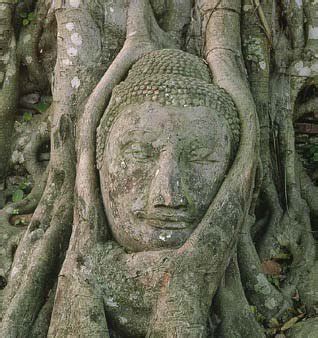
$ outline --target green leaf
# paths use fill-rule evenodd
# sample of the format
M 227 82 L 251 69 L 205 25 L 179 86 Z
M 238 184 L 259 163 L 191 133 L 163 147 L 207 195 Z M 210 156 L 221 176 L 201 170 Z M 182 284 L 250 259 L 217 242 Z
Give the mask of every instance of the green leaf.
M 269 322 L 269 326 L 272 328 L 279 327 L 280 325 L 279 320 L 278 322 L 277 318 L 273 317 L 274 318 L 271 318 Z
M 281 328 L 281 331 L 285 331 L 289 329 L 296 324 L 299 320 L 299 318 L 298 317 L 294 317 L 292 318 L 285 323 Z
M 278 288 L 280 288 L 280 281 L 278 276 L 268 276 L 267 278 L 269 282 Z
M 50 104 L 45 102 L 39 102 L 39 103 L 35 105 L 36 109 L 38 109 L 39 112 L 43 113 L 49 108 Z
M 318 162 L 318 152 L 314 153 L 313 157 L 313 161 Z
M 312 154 L 317 153 L 318 151 L 318 146 L 316 145 L 314 145 L 309 148 L 309 153 Z
M 23 121 L 27 122 L 31 120 L 32 118 L 32 114 L 29 112 L 25 112 L 23 115 Z
M 22 200 L 24 196 L 24 192 L 21 190 L 19 189 L 15 191 L 14 192 L 12 196 L 12 200 L 14 203 L 18 202 Z
M 28 15 L 28 17 L 27 17 L 29 21 L 31 21 L 35 19 L 36 17 L 35 13 L 34 12 L 30 12 Z
M 26 180 L 20 183 L 18 188 L 21 190 L 25 191 L 25 190 L 29 188 L 32 184 L 30 181 Z
M 254 314 L 258 313 L 257 312 L 257 310 L 255 306 L 250 306 L 250 312 Z
M 21 12 L 19 15 L 20 17 L 25 19 L 26 17 L 27 19 L 28 15 L 26 12 Z
M 23 19 L 22 23 L 24 27 L 25 26 L 26 26 L 31 22 L 27 19 Z

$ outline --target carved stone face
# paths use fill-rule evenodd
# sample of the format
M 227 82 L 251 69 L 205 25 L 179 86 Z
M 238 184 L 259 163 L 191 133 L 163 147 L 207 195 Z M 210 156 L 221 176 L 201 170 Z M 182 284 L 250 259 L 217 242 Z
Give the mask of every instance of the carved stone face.
M 231 149 L 230 132 L 226 120 L 208 107 L 183 107 L 163 106 L 155 102 L 144 102 L 146 103 L 126 106 L 112 125 L 106 142 L 100 175 L 103 199 L 110 228 L 116 241 L 130 251 L 140 251 L 179 247 L 184 243 L 201 220 L 217 192 L 229 166 Z

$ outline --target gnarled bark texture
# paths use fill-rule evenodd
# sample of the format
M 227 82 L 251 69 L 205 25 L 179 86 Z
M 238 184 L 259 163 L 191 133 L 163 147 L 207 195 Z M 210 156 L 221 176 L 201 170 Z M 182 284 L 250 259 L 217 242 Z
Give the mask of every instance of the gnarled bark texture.
M 316 337 L 318 330 L 318 186 L 318 2 L 313 0 L 89 0 L 44 0 L 30 1 L 0 0 L 0 209 L 0 337 L 276 337 Z M 231 96 L 239 114 L 241 133 L 239 147 L 233 163 L 217 194 L 197 228 L 181 248 L 130 253 L 116 243 L 109 229 L 102 199 L 96 161 L 96 131 L 109 102 L 114 87 L 124 80 L 133 64 L 144 55 L 159 49 L 179 49 L 202 58 L 210 69 L 213 83 L 222 88 Z

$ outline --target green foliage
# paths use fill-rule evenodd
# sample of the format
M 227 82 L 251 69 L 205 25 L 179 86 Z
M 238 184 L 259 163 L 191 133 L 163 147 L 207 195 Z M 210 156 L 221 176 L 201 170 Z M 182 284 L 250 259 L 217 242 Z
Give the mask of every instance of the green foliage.
M 31 184 L 31 182 L 25 179 L 24 181 L 19 184 L 14 192 L 13 191 L 12 198 L 12 202 L 16 203 L 17 202 L 21 201 L 25 196 L 25 195 L 29 193 L 30 188 Z
M 22 12 L 21 14 L 20 12 L 20 17 L 23 18 L 22 23 L 23 26 L 27 26 L 28 25 L 35 20 L 36 17 L 34 12 L 26 13 L 27 12 Z
M 21 12 L 20 14 L 19 12 L 19 16 L 23 19 L 27 19 L 28 15 L 29 14 L 25 12 Z
M 312 145 L 309 149 L 309 153 L 312 161 L 317 162 L 318 162 L 318 145 L 316 144 Z
M 19 189 L 23 190 L 25 192 L 30 188 L 31 184 L 31 182 L 27 180 L 24 180 L 23 182 L 19 184 Z
M 258 311 L 256 307 L 257 306 L 250 306 L 250 311 L 254 316 L 257 322 L 262 323 L 265 321 L 265 317 L 260 313 Z
M 41 100 L 40 102 L 35 105 L 36 109 L 40 112 L 43 113 L 47 110 L 50 105 L 50 103 L 46 102 L 45 102 Z
M 280 288 L 280 277 L 278 276 L 267 276 L 268 281 L 273 285 L 278 288 Z
M 19 189 L 18 189 L 16 190 L 15 190 L 12 196 L 12 200 L 14 203 L 18 202 L 22 200 L 24 196 L 24 194 L 23 190 Z
M 25 112 L 23 115 L 23 121 L 25 122 L 29 122 L 32 118 L 32 113 L 28 112 Z

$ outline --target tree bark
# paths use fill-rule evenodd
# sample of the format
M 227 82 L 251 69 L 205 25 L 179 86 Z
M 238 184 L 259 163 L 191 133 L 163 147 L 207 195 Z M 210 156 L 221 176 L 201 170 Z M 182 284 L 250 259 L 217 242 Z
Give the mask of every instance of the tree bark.
M 318 212 L 317 163 L 318 150 L 317 136 L 297 131 L 293 126 L 300 121 L 317 125 L 318 65 L 318 5 L 315 1 L 159 0 L 108 0 L 0 1 L 0 241 L 0 289 L 1 337 L 272 337 L 281 334 L 291 337 L 306 337 L 313 333 L 318 322 L 317 249 Z M 179 49 L 203 58 L 209 69 L 213 83 L 230 95 L 238 111 L 240 122 L 240 142 L 234 161 L 217 194 L 197 228 L 181 248 L 130 253 L 115 242 L 107 222 L 96 164 L 96 131 L 116 85 L 125 79 L 132 65 L 144 55 L 160 49 Z M 33 188 L 18 202 L 10 186 L 19 171 L 32 176 Z M 13 224 L 12 217 L 26 214 L 33 213 L 30 224 Z M 50 162 L 40 162 L 41 149 L 50 144 Z M 46 96 L 52 96 L 52 105 L 44 112 L 42 107 Z M 36 103 L 30 103 L 30 94 L 41 97 Z M 19 111 L 31 113 L 32 124 Z M 19 134 L 13 124 L 23 126 Z M 23 159 L 19 163 L 13 159 L 18 155 Z M 299 145 L 306 151 L 300 154 Z

